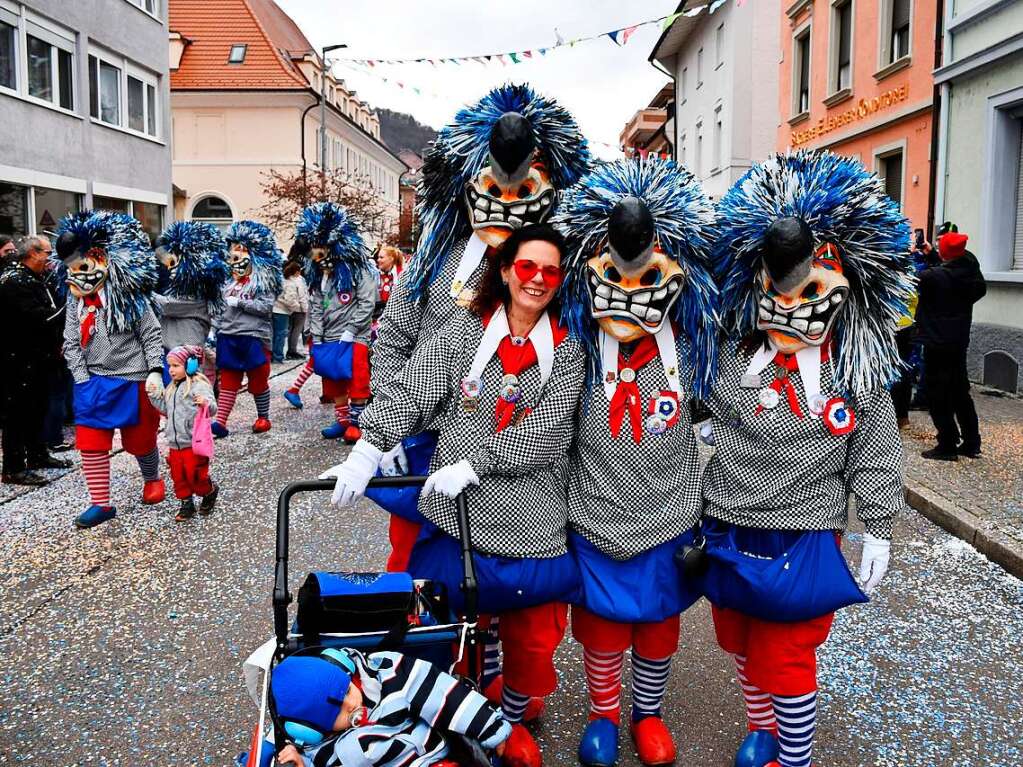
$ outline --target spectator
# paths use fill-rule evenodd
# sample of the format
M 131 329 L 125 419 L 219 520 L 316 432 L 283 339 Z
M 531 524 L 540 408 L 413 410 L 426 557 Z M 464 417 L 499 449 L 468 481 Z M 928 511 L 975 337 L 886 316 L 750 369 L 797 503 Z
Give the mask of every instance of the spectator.
M 0 325 L 3 335 L 0 339 L 0 358 L 5 375 L 4 393 L 7 416 L 2 440 L 3 454 L 2 482 L 9 484 L 40 486 L 48 481 L 34 470 L 50 468 L 70 468 L 70 462 L 50 457 L 43 439 L 43 426 L 48 407 L 48 395 L 51 377 L 55 374 L 57 358 L 55 341 L 60 332 L 58 321 L 62 314 L 45 285 L 44 278 L 52 248 L 46 237 L 29 236 L 22 239 L 17 250 L 18 265 L 7 270 L 0 277 Z
M 924 348 L 925 382 L 931 416 L 937 431 L 937 446 L 922 453 L 925 458 L 955 462 L 961 454 L 975 459 L 981 455 L 981 442 L 977 414 L 971 397 L 966 361 L 972 321 L 972 306 L 986 294 L 986 285 L 976 258 L 966 247 L 968 237 L 955 231 L 949 231 L 938 239 L 938 250 L 942 263 L 923 272 L 920 277 L 917 315 L 918 337 Z
M 65 273 L 62 268 L 57 268 L 58 261 L 51 259 L 48 264 L 44 280 L 47 289 L 58 311 L 57 319 L 55 323 L 53 344 L 55 361 L 48 394 L 48 408 L 44 423 L 44 439 L 50 452 L 64 452 L 75 448 L 74 442 L 65 438 L 64 426 L 73 424 L 73 417 L 70 413 L 73 402 L 73 381 L 62 353 L 63 336 L 61 331 L 65 323 L 65 312 L 68 290 L 64 277 Z
M 897 322 L 896 341 L 899 355 L 905 367 L 899 380 L 892 385 L 891 392 L 894 408 L 900 429 L 908 427 L 913 388 L 918 375 L 914 360 L 919 357 L 919 343 L 913 340 L 916 332 L 914 323 L 918 300 L 918 296 L 915 292 L 909 302 L 905 313 Z M 923 229 L 917 228 L 915 232 L 913 245 L 911 252 L 915 271 L 918 276 L 923 270 L 938 264 L 933 246 L 925 240 Z
M 16 265 L 17 261 L 16 257 L 16 247 L 14 243 L 13 238 L 7 235 L 0 235 L 0 272 L 4 271 L 9 267 Z
M 284 352 L 285 344 L 290 338 L 291 316 L 301 309 L 301 303 L 296 293 L 295 279 L 304 283 L 299 264 L 294 261 L 286 261 L 284 268 L 284 286 L 282 291 L 275 301 L 272 309 L 273 317 L 272 361 L 278 363 L 284 361 Z
M 297 309 L 290 314 L 290 327 L 288 337 L 288 344 L 287 359 L 305 359 L 305 354 L 299 350 L 303 343 L 303 336 L 309 309 L 309 295 L 307 283 L 301 272 L 300 264 L 295 263 L 290 271 L 285 268 L 285 293 L 296 296 L 297 302 Z

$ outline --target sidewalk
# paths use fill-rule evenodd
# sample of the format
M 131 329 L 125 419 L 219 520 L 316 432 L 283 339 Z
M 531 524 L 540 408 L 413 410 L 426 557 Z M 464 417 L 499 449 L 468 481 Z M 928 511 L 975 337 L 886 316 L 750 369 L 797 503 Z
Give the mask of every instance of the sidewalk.
M 912 507 L 953 534 L 972 544 L 984 555 L 1018 577 L 1023 577 L 1023 399 L 974 385 L 973 396 L 979 417 L 983 444 L 983 457 L 976 460 L 962 458 L 956 463 L 927 460 L 920 457 L 920 451 L 934 446 L 934 428 L 927 412 L 911 412 L 911 426 L 902 432 L 904 442 L 907 497 Z

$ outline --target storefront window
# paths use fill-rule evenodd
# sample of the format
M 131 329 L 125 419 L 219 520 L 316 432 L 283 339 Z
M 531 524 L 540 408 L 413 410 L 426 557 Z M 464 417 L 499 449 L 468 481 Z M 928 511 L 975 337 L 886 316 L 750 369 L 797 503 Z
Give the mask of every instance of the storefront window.
M 151 203 L 137 202 L 132 202 L 133 213 L 134 217 L 140 222 L 152 241 L 156 240 L 162 230 L 163 206 Z
M 130 205 L 129 201 L 115 198 L 94 195 L 93 200 L 93 207 L 98 210 L 102 210 L 115 212 L 126 213 L 130 213 Z
M 61 190 L 33 187 L 36 233 L 54 232 L 61 218 L 69 213 L 76 212 L 81 209 L 81 196 L 75 193 Z
M 15 27 L 0 20 L 0 86 L 15 90 L 17 85 L 16 76 L 16 54 L 15 43 L 17 31 Z
M 29 228 L 27 198 L 28 187 L 0 182 L 0 233 L 14 237 L 24 236 L 29 233 Z

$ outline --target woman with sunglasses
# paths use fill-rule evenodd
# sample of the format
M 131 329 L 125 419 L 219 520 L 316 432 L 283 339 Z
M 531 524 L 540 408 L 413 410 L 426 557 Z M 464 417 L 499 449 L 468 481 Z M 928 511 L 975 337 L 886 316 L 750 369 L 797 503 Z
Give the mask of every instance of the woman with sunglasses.
M 468 499 L 482 614 L 500 614 L 500 634 L 504 647 L 502 709 L 513 728 L 504 756 L 507 765 L 540 765 L 540 749 L 520 723 L 529 697 L 550 695 L 557 683 L 552 656 L 566 629 L 567 603 L 577 595 L 578 571 L 566 547 L 566 468 L 575 411 L 583 384 L 585 363 L 581 347 L 559 323 L 555 297 L 561 282 L 565 243 L 559 232 L 547 225 L 532 225 L 513 232 L 486 269 L 473 302 L 416 352 L 403 372 L 363 413 L 363 436 L 344 463 L 324 475 L 338 477 L 331 503 L 347 506 L 363 493 L 383 454 L 429 419 L 439 427 L 438 445 L 417 507 L 427 520 L 412 553 L 409 570 L 415 576 L 445 583 L 454 608 L 461 609 L 461 569 L 454 499 L 464 489 Z

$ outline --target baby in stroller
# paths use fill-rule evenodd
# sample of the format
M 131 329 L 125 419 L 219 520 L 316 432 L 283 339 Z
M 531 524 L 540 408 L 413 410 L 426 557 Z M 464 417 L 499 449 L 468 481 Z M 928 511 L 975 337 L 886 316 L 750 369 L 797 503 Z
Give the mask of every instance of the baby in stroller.
M 462 752 L 481 748 L 500 755 L 512 728 L 496 707 L 464 681 L 451 676 L 429 662 L 396 652 L 376 652 L 366 655 L 353 650 L 319 648 L 309 655 L 305 651 L 286 657 L 271 672 L 269 702 L 272 720 L 288 744 L 278 755 L 278 764 L 300 767 L 336 767 L 352 765 L 425 767 L 429 765 L 464 763 Z

